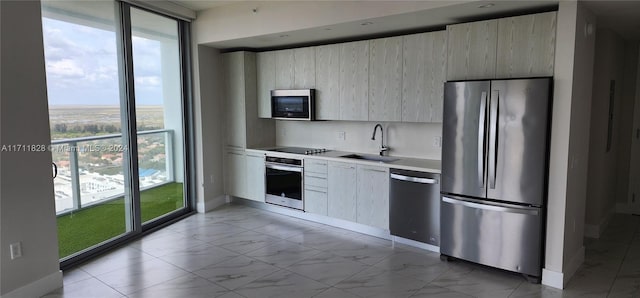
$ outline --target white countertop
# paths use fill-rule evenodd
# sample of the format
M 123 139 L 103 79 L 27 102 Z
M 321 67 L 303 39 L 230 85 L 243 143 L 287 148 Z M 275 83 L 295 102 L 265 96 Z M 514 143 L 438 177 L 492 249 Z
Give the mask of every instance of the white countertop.
M 271 156 L 293 157 L 300 158 L 318 159 L 367 165 L 380 166 L 396 169 L 398 169 L 436 173 L 441 173 L 441 160 L 436 160 L 415 158 L 394 156 L 390 156 L 390 157 L 399 159 L 391 162 L 382 162 L 359 159 L 347 158 L 341 156 L 352 154 L 373 155 L 363 153 L 342 151 L 332 150 L 324 153 L 309 155 L 269 151 L 269 149 L 275 149 L 273 148 L 261 148 L 251 149 L 247 148 L 245 152 L 259 154 L 267 154 Z

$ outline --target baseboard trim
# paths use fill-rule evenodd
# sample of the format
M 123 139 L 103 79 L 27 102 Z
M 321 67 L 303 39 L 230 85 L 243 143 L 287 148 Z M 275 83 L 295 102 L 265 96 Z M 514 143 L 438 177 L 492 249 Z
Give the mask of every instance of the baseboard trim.
M 628 203 L 617 203 L 616 206 L 616 213 L 629 214 L 640 214 L 640 207 L 637 207 Z
M 233 196 L 232 202 L 284 215 L 306 220 L 335 227 L 344 229 L 372 236 L 388 240 L 392 240 L 392 237 L 389 231 L 379 228 L 369 226 L 345 220 L 330 217 L 322 215 L 309 213 L 290 208 L 278 206 L 261 202 L 234 197 Z
M 599 239 L 603 232 L 607 227 L 612 217 L 616 212 L 617 208 L 617 206 L 612 206 L 612 207 L 602 220 L 601 220 L 599 224 L 596 225 L 592 224 L 585 224 L 584 231 L 584 236 L 590 238 L 594 238 Z
M 221 206 L 227 203 L 228 201 L 227 197 L 224 195 L 222 195 L 215 198 L 197 203 L 197 212 L 200 213 L 205 213 Z
M 571 255 L 573 255 L 573 256 L 569 261 L 565 267 L 564 273 L 563 278 L 564 276 L 564 283 L 565 287 L 566 285 L 573 276 L 584 262 L 585 258 L 585 248 L 583 245 L 578 251 L 577 253 Z
M 569 262 L 565 268 L 564 272 L 558 272 L 544 268 L 543 267 L 542 274 L 542 284 L 548 286 L 559 289 L 564 289 L 570 280 L 573 276 L 578 270 L 584 261 L 585 255 L 585 248 L 583 245 Z
M 543 267 L 542 274 L 542 279 L 541 283 L 544 285 L 555 288 L 560 289 L 564 289 L 563 273 L 554 271 L 544 268 Z
M 62 271 L 57 271 L 38 280 L 5 294 L 0 296 L 0 298 L 12 298 L 35 297 L 40 297 L 63 286 L 63 276 Z

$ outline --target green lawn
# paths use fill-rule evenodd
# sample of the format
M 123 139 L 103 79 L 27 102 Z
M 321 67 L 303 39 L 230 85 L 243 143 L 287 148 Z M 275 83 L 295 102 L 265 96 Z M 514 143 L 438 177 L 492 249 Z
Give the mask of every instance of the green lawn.
M 59 242 L 59 254 L 60 258 L 64 257 L 124 233 L 126 232 L 124 198 L 119 198 L 111 201 L 58 217 L 57 221 Z M 172 183 L 150 189 L 141 192 L 141 212 L 143 222 L 150 220 L 172 211 L 183 207 L 183 183 Z

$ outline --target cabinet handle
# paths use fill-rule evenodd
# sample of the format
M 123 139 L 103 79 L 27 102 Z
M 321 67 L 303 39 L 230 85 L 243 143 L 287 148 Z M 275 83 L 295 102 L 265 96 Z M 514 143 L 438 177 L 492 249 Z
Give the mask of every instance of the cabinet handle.
M 355 169 L 355 166 L 343 165 L 333 165 L 333 167 L 344 169 Z
M 328 193 L 324 191 L 320 191 L 311 189 L 305 189 L 305 191 L 314 192 L 323 194 L 327 194 Z
M 246 155 L 234 152 L 228 152 L 228 154 L 238 155 L 239 156 L 244 156 Z
M 373 172 L 386 173 L 386 171 L 385 170 L 381 170 L 368 168 L 362 168 L 362 170 L 367 171 Z
M 319 176 L 311 175 L 307 173 L 305 173 L 305 177 L 309 177 L 313 178 L 322 179 L 326 180 L 327 178 L 323 176 Z

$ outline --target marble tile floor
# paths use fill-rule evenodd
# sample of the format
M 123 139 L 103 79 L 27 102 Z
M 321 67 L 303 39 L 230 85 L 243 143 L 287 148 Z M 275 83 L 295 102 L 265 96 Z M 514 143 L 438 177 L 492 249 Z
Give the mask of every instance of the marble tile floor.
M 240 205 L 227 205 L 210 213 L 194 215 L 101 257 L 64 272 L 64 287 L 42 297 L 79 297 L 83 298 L 114 297 L 192 298 L 199 297 L 297 297 L 451 297 L 640 297 L 640 216 L 616 214 L 601 239 L 585 239 L 586 261 L 563 291 L 537 284 L 530 284 L 519 275 L 461 261 L 442 262 L 438 254 L 399 244 L 393 246 L 390 241 Z

